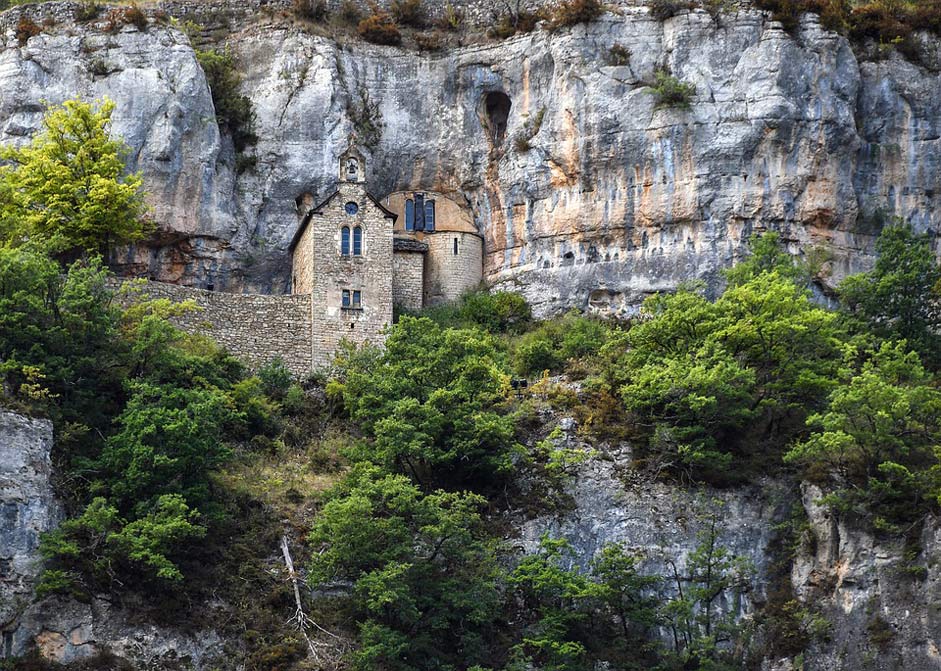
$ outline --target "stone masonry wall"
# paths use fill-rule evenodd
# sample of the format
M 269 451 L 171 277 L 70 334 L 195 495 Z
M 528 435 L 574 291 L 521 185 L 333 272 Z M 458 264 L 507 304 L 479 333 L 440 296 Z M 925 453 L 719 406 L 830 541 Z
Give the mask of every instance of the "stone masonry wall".
M 482 280 L 482 265 L 483 243 L 481 238 L 475 234 L 459 232 L 439 232 L 424 236 L 423 241 L 429 245 L 429 251 L 425 260 L 425 305 L 454 300 L 458 298 L 464 293 L 477 287 Z M 454 243 L 457 239 L 457 254 L 454 253 Z
M 305 230 L 293 252 L 292 259 L 292 294 L 310 294 L 313 289 L 314 277 L 313 254 L 313 242 L 312 227 L 308 226 Z
M 338 194 L 324 206 L 321 212 L 312 215 L 308 229 L 313 238 L 313 266 L 316 270 L 311 298 L 313 341 L 312 363 L 317 368 L 329 365 L 340 341 L 347 340 L 358 344 L 383 342 L 382 331 L 392 320 L 393 294 L 393 222 L 368 198 L 364 185 L 360 183 L 340 182 Z M 363 247 L 361 256 L 342 256 L 340 245 L 341 227 L 363 226 Z M 344 289 L 362 291 L 362 309 L 351 309 L 342 307 L 342 293 Z M 358 204 L 358 212 L 354 215 L 346 214 L 344 207 L 349 201 Z
M 423 306 L 423 290 L 424 252 L 394 252 L 393 257 L 393 301 L 395 306 L 411 310 L 420 310 Z
M 310 295 L 269 295 L 214 292 L 162 283 L 148 282 L 143 292 L 153 298 L 166 298 L 174 302 L 193 301 L 198 309 L 175 320 L 178 326 L 188 332 L 209 336 L 250 367 L 255 369 L 279 355 L 295 377 L 305 377 L 311 370 Z

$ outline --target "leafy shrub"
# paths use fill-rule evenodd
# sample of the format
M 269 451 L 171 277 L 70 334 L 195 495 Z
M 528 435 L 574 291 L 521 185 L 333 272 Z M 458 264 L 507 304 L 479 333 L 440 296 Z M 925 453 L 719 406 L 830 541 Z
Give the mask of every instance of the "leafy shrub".
M 589 23 L 595 20 L 604 13 L 604 7 L 600 0 L 562 0 L 549 11 L 547 27 L 551 31 L 555 31 L 565 27 L 573 26 L 582 23 Z
M 75 8 L 75 20 L 78 22 L 86 22 L 94 20 L 99 16 L 102 8 L 98 3 L 93 0 L 84 0 Z
M 343 0 L 338 12 L 338 15 L 341 20 L 348 25 L 355 26 L 359 24 L 363 17 L 362 12 L 357 3 L 353 0 Z
M 257 372 L 257 376 L 260 380 L 263 386 L 265 395 L 277 399 L 283 398 L 291 386 L 293 381 L 293 376 L 286 366 L 281 357 L 275 357 L 259 368 Z
M 376 467 L 361 464 L 335 489 L 314 524 L 309 540 L 317 550 L 309 566 L 311 584 L 332 584 L 337 580 L 350 580 L 353 585 L 351 602 L 360 625 L 360 646 L 353 658 L 358 669 L 419 669 L 429 671 L 483 662 L 486 655 L 498 606 L 497 569 L 494 548 L 479 512 L 487 501 L 477 494 L 436 491 L 425 493 L 405 476 L 388 474 Z
M 146 14 L 136 5 L 126 7 L 120 7 L 111 9 L 108 13 L 105 29 L 107 32 L 114 33 L 118 32 L 122 26 L 128 25 L 132 25 L 142 32 L 147 29 L 148 22 Z
M 75 593 L 89 596 L 102 589 L 111 590 L 120 576 L 134 575 L 138 580 L 180 582 L 183 576 L 174 560 L 189 543 L 204 536 L 207 529 L 196 524 L 197 512 L 187 506 L 183 497 L 178 495 L 167 495 L 159 498 L 150 512 L 132 522 L 121 517 L 117 509 L 101 497 L 96 497 L 79 517 L 67 520 L 57 529 L 42 538 L 40 549 L 43 556 L 51 562 L 37 589 L 38 593 Z
M 908 226 L 898 221 L 882 230 L 876 245 L 878 257 L 873 271 L 849 277 L 839 287 L 840 297 L 845 308 L 854 316 L 864 322 L 866 328 L 879 337 L 907 341 L 908 345 L 918 351 L 928 367 L 941 368 L 941 268 L 932 249 L 932 240 L 928 234 L 917 234 Z
M 528 304 L 521 295 L 507 292 L 476 292 L 465 295 L 461 300 L 459 308 L 459 316 L 465 322 L 479 326 L 493 333 L 519 333 L 527 326 L 531 319 L 531 310 Z
M 649 427 L 647 456 L 656 464 L 669 463 L 681 477 L 723 483 L 728 475 L 727 466 L 736 459 L 738 476 L 768 459 L 802 432 L 805 414 L 820 407 L 834 387 L 836 375 L 842 365 L 843 345 L 846 335 L 835 314 L 813 304 L 807 290 L 794 281 L 791 260 L 786 256 L 776 261 L 782 268 L 755 261 L 751 273 L 731 274 L 729 288 L 714 304 L 687 286 L 673 295 L 648 298 L 642 309 L 649 319 L 633 327 L 625 336 L 613 339 L 603 351 L 614 364 L 610 371 L 612 387 L 619 389 L 626 408 L 644 425 Z
M 659 70 L 656 74 L 656 80 L 652 89 L 657 99 L 656 108 L 676 107 L 681 108 L 689 108 L 692 98 L 696 92 L 696 88 L 694 84 L 682 81 L 665 71 Z
M 876 527 L 894 532 L 899 524 L 907 524 L 937 504 L 941 483 L 937 475 L 941 465 L 935 449 L 941 437 L 941 394 L 932 385 L 931 375 L 922 366 L 916 353 L 907 351 L 905 343 L 884 342 L 877 350 L 847 358 L 852 361 L 863 358 L 863 363 L 853 371 L 845 371 L 840 384 L 830 395 L 825 410 L 808 418 L 807 423 L 814 431 L 810 437 L 796 444 L 785 456 L 785 460 L 823 471 L 840 489 L 828 499 L 831 503 L 847 509 L 859 504 L 874 512 Z
M 543 322 L 535 329 L 523 335 L 513 350 L 513 361 L 515 370 L 522 375 L 531 375 L 540 373 L 544 370 L 559 371 L 567 361 L 587 357 L 597 354 L 612 335 L 612 329 L 600 321 L 581 316 L 578 312 L 573 310 L 566 314 L 562 319 Z
M 197 59 L 205 73 L 212 97 L 218 124 L 231 136 L 236 151 L 240 152 L 256 142 L 257 138 L 253 131 L 253 127 L 255 115 L 249 98 L 239 93 L 241 77 L 236 68 L 234 59 L 229 51 L 206 50 L 196 52 Z
M 442 49 L 443 45 L 442 35 L 437 32 L 433 32 L 429 33 L 419 34 L 415 36 L 416 43 L 420 51 L 438 51 Z
M 610 65 L 617 66 L 625 66 L 630 64 L 631 53 L 629 49 L 619 43 L 615 43 L 609 50 L 609 56 L 608 60 Z
M 376 8 L 371 14 L 360 21 L 357 27 L 358 34 L 367 41 L 376 44 L 394 46 L 401 44 L 401 34 L 391 15 L 383 10 Z
M 317 23 L 321 23 L 325 21 L 328 15 L 328 8 L 326 0 L 294 0 L 294 11 L 297 16 Z
M 420 28 L 425 25 L 425 15 L 426 13 L 421 0 L 393 0 L 390 7 L 391 13 L 396 22 L 400 25 Z
M 40 27 L 33 20 L 26 16 L 21 16 L 17 24 L 15 32 L 15 36 L 20 46 L 25 46 L 30 38 L 39 35 L 42 31 Z
M 511 37 L 517 34 L 533 32 L 541 18 L 541 14 L 528 11 L 524 9 L 520 9 L 517 11 L 509 11 L 501 15 L 494 26 L 488 32 L 489 36 L 494 38 L 503 39 Z
M 442 30 L 453 32 L 460 30 L 464 23 L 464 16 L 463 11 L 457 8 L 450 2 L 446 2 L 440 18 L 437 22 L 437 26 Z
M 695 5 L 688 0 L 652 0 L 649 5 L 649 10 L 652 16 L 658 20 L 663 21 L 667 20 L 682 11 L 692 9 Z
M 386 469 L 407 473 L 421 482 L 466 481 L 493 477 L 507 467 L 510 453 L 515 444 L 512 419 L 501 412 L 506 375 L 496 361 L 497 353 L 493 340 L 478 331 L 442 329 L 429 319 L 405 317 L 393 328 L 386 341 L 385 349 L 378 357 L 355 360 L 345 372 L 343 398 L 350 415 L 370 440 L 356 457 L 383 465 Z

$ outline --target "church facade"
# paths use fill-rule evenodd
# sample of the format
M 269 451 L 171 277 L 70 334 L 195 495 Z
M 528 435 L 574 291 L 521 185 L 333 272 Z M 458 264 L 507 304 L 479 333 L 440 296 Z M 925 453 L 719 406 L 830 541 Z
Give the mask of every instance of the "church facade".
M 379 201 L 366 190 L 366 158 L 353 147 L 339 158 L 338 186 L 325 200 L 305 211 L 289 248 L 292 257 L 291 294 L 298 296 L 309 295 L 312 369 L 328 365 L 341 341 L 381 343 L 384 329 L 392 322 L 394 307 L 414 311 L 428 305 L 453 300 L 482 281 L 483 241 L 474 226 L 468 209 L 443 194 L 426 191 L 396 192 Z

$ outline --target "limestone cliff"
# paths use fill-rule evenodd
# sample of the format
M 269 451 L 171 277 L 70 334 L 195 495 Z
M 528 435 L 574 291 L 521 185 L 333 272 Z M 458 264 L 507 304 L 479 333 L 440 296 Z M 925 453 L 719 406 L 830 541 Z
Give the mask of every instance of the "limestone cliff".
M 244 71 L 243 92 L 253 100 L 259 142 L 249 152 L 255 164 L 238 174 L 232 142 L 217 129 L 209 90 L 187 36 L 155 19 L 144 33 L 131 25 L 107 33 L 104 22 L 74 23 L 75 4 L 59 3 L 6 11 L 0 21 L 0 142 L 24 142 L 40 123 L 44 101 L 109 96 L 117 103 L 113 130 L 131 145 L 130 165 L 143 173 L 161 235 L 151 246 L 130 251 L 119 259 L 129 272 L 228 290 L 284 291 L 289 270 L 286 248 L 298 222 L 296 198 L 326 194 L 332 183 L 334 161 L 363 120 L 363 109 L 374 106 L 383 131 L 371 149 L 370 189 L 378 196 L 397 189 L 425 188 L 453 194 L 470 207 L 486 242 L 485 275 L 493 282 L 522 291 L 542 314 L 573 305 L 629 313 L 647 293 L 696 277 L 716 285 L 719 270 L 739 255 L 751 230 L 779 228 L 796 252 L 820 244 L 831 252 L 829 283 L 866 265 L 877 212 L 901 214 L 922 230 L 938 228 L 941 202 L 941 81 L 934 72 L 891 53 L 885 60 L 860 62 L 844 38 L 824 31 L 810 14 L 792 36 L 761 12 L 745 9 L 715 17 L 698 9 L 660 22 L 644 7 L 617 4 L 598 21 L 553 33 L 541 29 L 503 42 L 488 41 L 434 53 L 332 40 L 270 11 L 235 21 L 224 41 Z M 661 68 L 697 87 L 689 108 L 659 108 L 650 85 Z M 48 21 L 42 32 L 20 46 L 14 28 L 22 12 Z M 615 43 L 631 50 L 629 64 L 611 65 Z M 925 63 L 935 63 L 931 40 L 927 41 Z

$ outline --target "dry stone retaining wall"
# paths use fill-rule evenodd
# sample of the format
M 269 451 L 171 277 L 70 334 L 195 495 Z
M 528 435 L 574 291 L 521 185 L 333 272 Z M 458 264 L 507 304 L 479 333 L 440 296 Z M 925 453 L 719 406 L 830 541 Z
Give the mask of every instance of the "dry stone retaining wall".
M 310 295 L 273 295 L 224 293 L 148 281 L 143 292 L 153 298 L 166 298 L 174 302 L 193 301 L 198 309 L 175 319 L 179 327 L 189 332 L 209 336 L 253 369 L 279 356 L 292 373 L 302 378 L 311 372 L 311 318 Z

